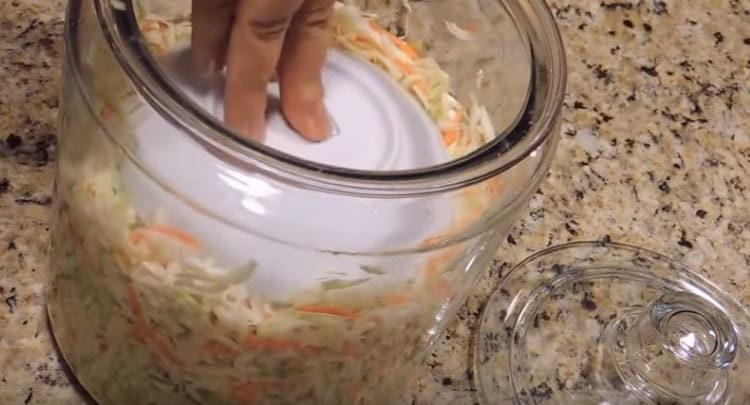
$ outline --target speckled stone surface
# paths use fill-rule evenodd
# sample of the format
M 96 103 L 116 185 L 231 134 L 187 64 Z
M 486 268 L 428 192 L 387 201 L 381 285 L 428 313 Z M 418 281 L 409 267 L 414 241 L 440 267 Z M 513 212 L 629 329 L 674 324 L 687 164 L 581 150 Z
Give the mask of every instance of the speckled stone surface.
M 573 240 L 608 239 L 645 246 L 683 260 L 750 305 L 750 84 L 750 3 L 742 0 L 666 1 L 610 1 L 556 0 L 550 2 L 565 37 L 570 72 L 562 135 L 556 162 L 540 190 L 502 248 L 492 269 L 484 276 L 457 319 L 431 353 L 408 398 L 414 403 L 473 403 L 477 401 L 470 360 L 471 337 L 484 303 L 500 276 L 524 256 L 550 245 Z M 8 0 L 0 2 L 0 241 L 0 404 L 84 404 L 54 350 L 43 307 L 48 210 L 53 179 L 53 157 L 60 62 L 63 2 L 59 0 Z

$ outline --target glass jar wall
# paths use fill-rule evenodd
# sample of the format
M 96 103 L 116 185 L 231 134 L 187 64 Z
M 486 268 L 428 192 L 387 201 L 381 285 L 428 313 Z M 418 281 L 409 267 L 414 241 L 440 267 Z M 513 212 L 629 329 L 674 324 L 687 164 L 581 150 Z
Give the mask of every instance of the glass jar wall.
M 564 81 L 564 64 L 559 37 L 542 1 L 504 6 L 489 1 L 500 21 L 518 33 L 502 49 L 517 49 L 521 56 L 482 74 L 526 69 L 524 75 L 477 82 L 481 55 L 460 63 L 445 61 L 459 99 L 475 97 L 490 107 L 494 128 L 509 128 L 480 149 L 444 165 L 411 172 L 366 173 L 305 162 L 235 136 L 171 88 L 147 55 L 138 54 L 142 41 L 122 20 L 132 6 L 100 1 L 72 0 L 69 5 L 66 32 L 66 61 L 60 118 L 55 214 L 50 255 L 52 274 L 48 291 L 49 311 L 54 333 L 65 358 L 85 388 L 102 404 L 389 403 L 398 399 L 430 345 L 454 315 L 545 174 L 555 148 Z M 428 16 L 444 15 L 463 2 L 429 2 L 410 10 L 411 36 L 435 36 L 435 29 L 418 24 Z M 361 8 L 373 7 L 388 28 L 401 11 L 362 2 Z M 489 16 L 475 35 L 494 32 Z M 496 90 L 516 88 L 500 100 Z

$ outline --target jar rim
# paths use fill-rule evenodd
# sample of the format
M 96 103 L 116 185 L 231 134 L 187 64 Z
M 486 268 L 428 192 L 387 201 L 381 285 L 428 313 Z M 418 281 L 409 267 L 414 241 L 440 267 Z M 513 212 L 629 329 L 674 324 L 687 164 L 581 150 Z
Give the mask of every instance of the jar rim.
M 527 41 L 531 69 L 529 94 L 524 109 L 516 123 L 483 147 L 462 158 L 438 165 L 410 170 L 381 172 L 343 168 L 304 160 L 245 138 L 229 129 L 216 118 L 185 97 L 169 83 L 146 48 L 136 21 L 133 0 L 108 1 L 94 0 L 95 10 L 107 44 L 139 94 L 151 107 L 212 153 L 224 160 L 306 188 L 325 192 L 372 197 L 392 197 L 417 196 L 450 191 L 476 184 L 510 169 L 523 161 L 553 136 L 562 107 L 566 84 L 566 63 L 563 42 L 551 11 L 543 0 L 533 0 L 521 5 L 514 1 L 504 2 L 503 6 L 514 16 L 529 14 L 538 22 L 532 22 L 531 33 L 514 18 L 520 33 Z

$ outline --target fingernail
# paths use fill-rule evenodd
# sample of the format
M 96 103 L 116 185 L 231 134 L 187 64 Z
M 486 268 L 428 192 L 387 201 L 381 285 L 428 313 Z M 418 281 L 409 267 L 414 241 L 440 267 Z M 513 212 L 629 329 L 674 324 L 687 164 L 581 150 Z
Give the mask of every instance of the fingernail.
M 225 116 L 225 121 L 228 127 L 237 132 L 241 135 L 247 138 L 262 142 L 265 140 L 266 130 L 266 124 L 264 119 L 258 120 L 246 120 L 244 119 L 240 120 L 234 119 L 229 116 Z
M 249 122 L 246 128 L 247 128 L 244 134 L 250 137 L 250 138 L 259 142 L 263 142 L 266 137 L 266 123 L 264 119 Z
M 338 124 L 332 115 L 328 111 L 328 118 L 331 129 L 330 133 L 330 137 L 335 137 L 339 135 L 340 135 L 340 128 Z
M 217 72 L 217 62 L 214 60 L 209 60 L 201 69 L 200 73 L 202 78 L 207 79 L 209 79 L 213 77 Z
M 319 141 L 323 141 L 331 137 L 332 133 L 332 128 L 330 116 L 323 102 L 316 102 L 310 110 L 307 127 L 306 134 L 314 140 Z

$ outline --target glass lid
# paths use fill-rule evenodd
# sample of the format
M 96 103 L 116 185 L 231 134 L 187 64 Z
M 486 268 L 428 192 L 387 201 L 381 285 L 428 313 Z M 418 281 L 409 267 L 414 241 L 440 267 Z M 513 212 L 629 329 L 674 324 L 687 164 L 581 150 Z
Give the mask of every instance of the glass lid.
M 554 247 L 536 254 L 519 264 L 506 276 L 488 302 L 481 320 L 475 347 L 475 365 L 480 397 L 484 403 L 667 404 L 744 404 L 750 402 L 750 372 L 748 331 L 750 316 L 746 308 L 695 272 L 661 255 L 640 248 L 611 243 L 581 242 Z
M 467 170 L 492 162 L 508 168 L 545 140 L 531 127 L 548 124 L 547 118 L 555 115 L 564 84 L 564 62 L 559 35 L 543 2 L 531 5 L 490 1 L 373 2 L 365 1 L 335 1 L 328 28 L 332 43 L 320 74 L 331 131 L 322 141 L 313 142 L 295 130 L 283 106 L 281 85 L 273 79 L 267 84 L 267 104 L 264 136 L 254 140 L 224 125 L 227 67 L 210 74 L 196 66 L 192 44 L 194 25 L 190 1 L 128 0 L 110 2 L 100 10 L 122 63 L 128 64 L 133 76 L 143 81 L 137 84 L 168 113 L 175 101 L 177 110 L 185 110 L 211 129 L 249 149 L 298 165 L 359 178 L 377 178 L 382 175 L 409 177 Z M 152 139 L 155 132 L 164 139 L 181 130 L 161 118 L 144 117 L 136 133 Z M 169 102 L 157 99 L 166 94 Z

